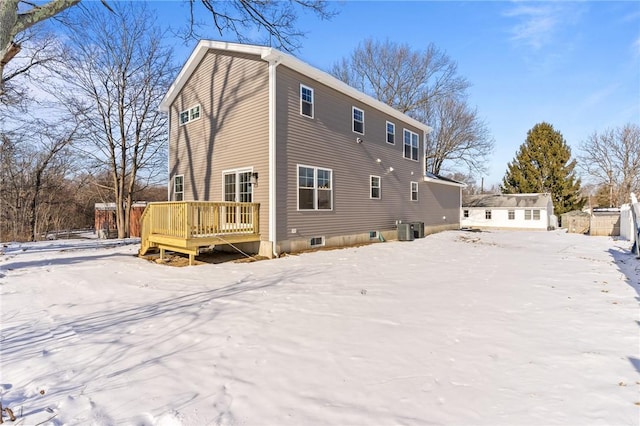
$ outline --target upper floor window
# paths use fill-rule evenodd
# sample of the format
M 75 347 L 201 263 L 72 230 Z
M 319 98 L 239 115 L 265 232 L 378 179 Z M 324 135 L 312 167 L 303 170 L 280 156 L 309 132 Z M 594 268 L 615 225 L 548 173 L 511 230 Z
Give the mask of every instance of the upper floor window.
M 381 181 L 379 176 L 372 176 L 374 175 L 370 176 L 370 198 L 375 199 L 380 199 L 381 197 Z
M 298 165 L 298 210 L 332 210 L 332 170 L 327 169 Z
M 300 113 L 305 116 L 312 118 L 314 117 L 314 92 L 312 88 L 305 86 L 301 84 L 300 87 Z
M 182 175 L 176 175 L 178 176 L 174 176 L 174 200 L 177 201 L 183 201 L 184 197 L 184 176 Z
M 410 183 L 411 187 L 411 201 L 418 201 L 418 183 L 416 182 L 412 182 Z
M 358 108 L 354 107 L 352 107 L 353 127 L 352 125 L 353 132 L 361 134 L 364 134 L 364 111 Z
M 391 144 L 395 144 L 395 124 L 387 121 L 386 124 L 386 138 L 387 143 Z
M 418 152 L 419 150 L 419 143 L 418 134 L 408 130 L 404 129 L 404 157 L 418 162 L 419 158 Z
M 181 112 L 180 111 L 179 117 L 180 125 L 182 125 L 200 118 L 201 115 L 200 110 L 200 105 L 197 105 Z
M 489 220 L 492 219 L 492 211 L 490 210 L 485 210 L 485 219 Z

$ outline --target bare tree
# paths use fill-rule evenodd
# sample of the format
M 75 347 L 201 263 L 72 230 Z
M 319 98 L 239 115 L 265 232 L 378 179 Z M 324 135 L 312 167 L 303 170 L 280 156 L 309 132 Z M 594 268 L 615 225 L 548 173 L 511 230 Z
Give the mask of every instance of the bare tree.
M 305 33 L 296 26 L 299 11 L 311 12 L 322 19 L 329 19 L 337 13 L 329 6 L 330 2 L 325 0 L 289 0 L 283 1 L 261 0 L 233 0 L 229 1 L 211 0 L 189 0 L 190 9 L 189 27 L 184 36 L 190 38 L 200 38 L 198 29 L 201 25 L 196 18 L 199 10 L 205 9 L 214 27 L 220 35 L 230 34 L 241 42 L 252 42 L 275 46 L 291 52 L 300 47 L 298 43 L 300 39 Z
M 349 57 L 343 59 L 332 67 L 331 72 L 334 76 L 357 89 L 404 113 L 411 114 L 423 108 L 431 101 L 444 98 L 459 97 L 469 86 L 468 81 L 457 73 L 457 64 L 433 44 L 429 44 L 424 51 L 416 51 L 406 44 L 399 44 L 389 41 L 381 42 L 371 39 L 367 39 L 359 44 Z
M 162 32 L 154 24 L 155 18 L 144 3 L 114 3 L 111 13 L 98 5 L 82 5 L 72 22 L 65 46 L 69 56 L 68 65 L 60 74 L 66 83 L 57 90 L 62 101 L 81 122 L 83 154 L 95 170 L 108 170 L 111 181 L 111 196 L 116 205 L 116 219 L 119 239 L 128 236 L 130 211 L 140 179 L 154 180 L 157 175 L 165 172 L 166 115 L 157 109 L 177 70 L 172 61 L 172 51 L 162 45 Z
M 2 166 L 0 177 L 2 184 L 0 199 L 3 214 L 0 218 L 0 227 L 2 234 L 12 239 L 24 239 L 35 242 L 42 233 L 48 231 L 52 222 L 61 219 L 59 215 L 61 209 L 51 207 L 70 203 L 70 199 L 62 196 L 61 191 L 65 186 L 65 177 L 69 171 L 71 162 L 68 149 L 75 136 L 76 128 L 68 126 L 66 121 L 56 123 L 32 122 L 28 128 L 23 127 L 11 132 L 3 132 L 0 141 L 0 162 Z
M 595 132 L 579 145 L 582 152 L 578 157 L 579 166 L 594 184 L 605 187 L 609 197 L 609 206 L 616 206 L 628 202 L 631 192 L 640 192 L 640 125 L 629 123 L 621 127 L 606 130 L 600 133 Z
M 297 28 L 297 12 L 302 11 L 310 11 L 323 19 L 331 18 L 335 13 L 328 7 L 328 2 L 323 0 L 294 0 L 282 1 L 260 0 L 189 0 L 190 12 L 188 29 L 184 34 L 186 38 L 198 37 L 196 29 L 199 25 L 196 19 L 199 7 L 204 8 L 210 16 L 214 26 L 221 35 L 229 35 L 241 41 L 255 40 L 247 34 L 257 34 L 264 37 L 262 41 L 271 43 L 290 51 L 295 50 L 299 39 L 304 33 Z M 5 94 L 4 85 L 6 81 L 4 68 L 22 48 L 20 36 L 24 31 L 43 21 L 56 16 L 81 2 L 78 0 L 52 0 L 39 4 L 25 0 L 0 0 L 0 99 Z M 101 0 L 106 9 L 111 10 L 116 1 Z
M 427 171 L 437 174 L 441 174 L 447 162 L 453 170 L 468 170 L 471 174 L 485 172 L 489 154 L 493 152 L 493 142 L 486 125 L 479 117 L 476 109 L 471 109 L 462 98 L 449 98 L 434 99 L 428 103 L 424 112 L 424 119 L 434 130 L 426 137 L 425 148 Z
M 355 88 L 434 128 L 434 132 L 426 142 L 427 170 L 437 174 L 442 173 L 444 164 L 448 164 L 450 171 L 464 171 L 483 172 L 488 155 L 493 151 L 493 141 L 484 122 L 478 116 L 477 111 L 467 105 L 466 91 L 470 85 L 466 79 L 458 74 L 456 62 L 431 43 L 424 51 L 412 50 L 410 46 L 387 41 L 381 42 L 367 39 L 357 47 L 351 55 L 334 65 L 330 73 Z

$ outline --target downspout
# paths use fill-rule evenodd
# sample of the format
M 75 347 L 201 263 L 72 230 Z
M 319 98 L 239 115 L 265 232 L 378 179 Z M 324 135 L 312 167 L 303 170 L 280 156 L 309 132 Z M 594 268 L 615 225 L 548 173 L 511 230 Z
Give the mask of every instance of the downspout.
M 276 178 L 276 158 L 277 154 L 276 149 L 276 121 L 277 117 L 276 112 L 276 68 L 279 64 L 278 57 L 274 57 L 270 54 L 264 57 L 269 62 L 269 95 L 268 99 L 269 105 L 269 126 L 268 130 L 269 134 L 269 207 L 269 240 L 272 245 L 272 253 L 274 257 L 278 257 L 276 230 L 277 230 L 276 215 L 276 198 L 277 194 L 276 187 L 277 183 Z
M 171 201 L 171 165 L 170 167 L 171 156 L 170 158 L 171 152 L 170 148 L 171 144 L 171 138 L 170 140 L 171 131 L 171 124 L 170 126 L 171 118 L 171 109 L 170 107 L 167 113 L 168 114 L 167 125 L 167 165 L 167 180 L 168 178 L 167 187 L 167 201 Z

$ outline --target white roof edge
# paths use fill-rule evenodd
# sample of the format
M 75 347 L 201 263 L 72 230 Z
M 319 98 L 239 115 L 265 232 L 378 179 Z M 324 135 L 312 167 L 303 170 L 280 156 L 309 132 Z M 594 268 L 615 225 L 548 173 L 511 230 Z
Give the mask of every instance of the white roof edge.
M 291 55 L 270 47 L 208 40 L 200 40 L 173 83 L 168 90 L 160 104 L 160 111 L 168 112 L 171 104 L 186 82 L 209 49 L 225 50 L 232 52 L 259 55 L 264 61 L 275 61 L 353 98 L 374 108 L 384 112 L 427 133 L 432 131 L 431 127 L 414 119 L 382 102 L 361 92 L 329 74 L 319 69 L 314 67 Z
M 440 179 L 434 179 L 427 176 L 424 176 L 424 181 L 427 182 L 440 184 L 454 186 L 462 188 L 466 188 L 468 185 L 464 183 L 460 183 L 442 180 Z

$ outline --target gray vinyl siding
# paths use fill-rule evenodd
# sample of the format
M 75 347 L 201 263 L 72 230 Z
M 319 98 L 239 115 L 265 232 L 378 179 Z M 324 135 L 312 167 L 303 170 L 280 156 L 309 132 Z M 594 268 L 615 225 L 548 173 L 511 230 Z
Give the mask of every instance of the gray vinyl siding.
M 170 196 L 173 201 L 173 176 L 184 175 L 184 201 L 223 201 L 222 170 L 254 167 L 253 171 L 259 173 L 258 185 L 254 187 L 253 201 L 260 203 L 260 228 L 263 239 L 267 239 L 268 229 L 268 195 L 269 179 L 268 156 L 268 64 L 256 56 L 236 54 L 220 51 L 210 51 L 204 57 L 170 107 L 170 156 L 169 160 L 170 182 Z M 201 118 L 181 126 L 179 120 L 179 112 L 197 105 L 201 105 Z
M 324 85 L 280 65 L 277 69 L 277 143 L 277 240 L 318 236 L 337 236 L 377 230 L 393 229 L 397 220 L 410 221 L 423 221 L 428 225 L 443 225 L 443 215 L 459 221 L 459 187 L 433 188 L 445 186 L 423 182 L 423 132 Z M 333 211 L 297 211 L 297 164 L 333 169 Z M 419 162 L 403 158 L 403 128 L 419 134 Z M 314 89 L 314 119 L 300 115 L 299 88 L 301 83 Z M 352 131 L 352 106 L 362 109 L 365 114 L 365 132 L 362 136 Z M 381 176 L 381 199 L 370 199 L 369 175 Z M 386 143 L 386 121 L 395 123 L 396 145 Z M 419 193 L 417 202 L 410 201 L 410 181 L 418 182 Z M 364 141 L 356 144 L 358 136 Z M 296 235 L 290 232 L 296 228 Z

